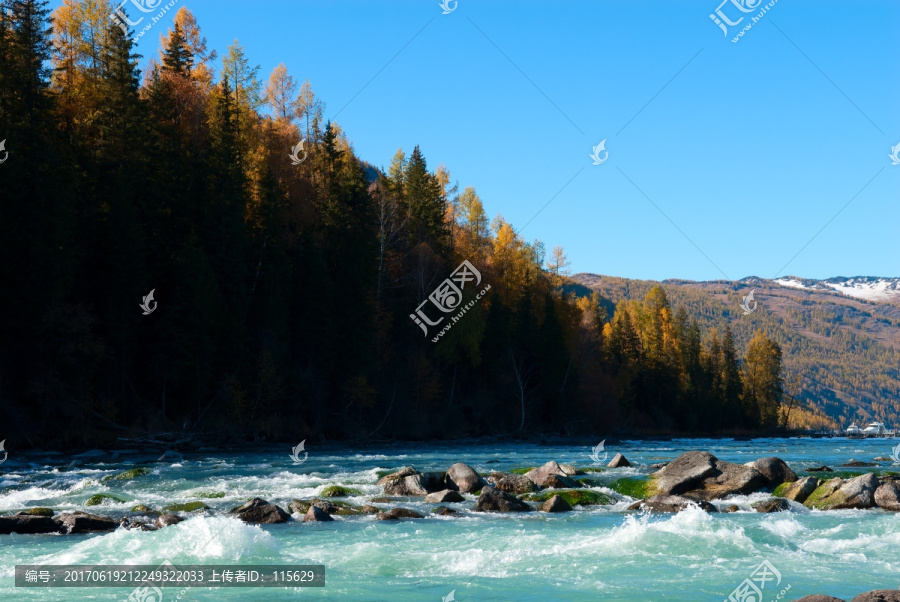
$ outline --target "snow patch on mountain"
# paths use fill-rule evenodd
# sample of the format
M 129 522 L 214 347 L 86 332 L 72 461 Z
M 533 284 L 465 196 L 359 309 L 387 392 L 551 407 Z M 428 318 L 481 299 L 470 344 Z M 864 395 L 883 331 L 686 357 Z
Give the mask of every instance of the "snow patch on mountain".
M 886 278 L 857 276 L 852 278 L 838 277 L 823 280 L 815 280 L 803 279 L 793 276 L 787 276 L 774 281 L 775 283 L 785 287 L 809 290 L 831 290 L 851 297 L 874 301 L 900 302 L 900 278 Z

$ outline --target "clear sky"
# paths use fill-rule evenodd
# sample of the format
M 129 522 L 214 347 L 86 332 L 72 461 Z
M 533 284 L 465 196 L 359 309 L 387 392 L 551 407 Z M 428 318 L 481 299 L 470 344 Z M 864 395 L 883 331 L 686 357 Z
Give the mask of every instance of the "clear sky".
M 779 0 L 735 43 L 730 40 L 767 5 L 757 0 L 727 0 L 720 11 L 733 22 L 745 18 L 726 35 L 710 18 L 722 0 L 610 1 L 459 0 L 454 11 L 444 16 L 438 0 L 395 1 L 355 0 L 178 0 L 171 12 L 139 41 L 145 64 L 178 7 L 188 6 L 219 56 L 237 38 L 265 80 L 280 61 L 298 80 L 308 79 L 363 159 L 385 168 L 399 146 L 408 152 L 419 143 L 432 169 L 443 162 L 460 187 L 475 186 L 490 217 L 500 213 L 528 238 L 566 247 L 573 270 L 648 279 L 683 278 L 699 280 L 792 274 L 813 278 L 862 275 L 900 276 L 900 168 L 887 157 L 900 138 L 900 3 L 895 0 Z M 588 154 L 604 138 L 609 160 L 595 166 Z M 756 7 L 745 14 L 736 5 Z

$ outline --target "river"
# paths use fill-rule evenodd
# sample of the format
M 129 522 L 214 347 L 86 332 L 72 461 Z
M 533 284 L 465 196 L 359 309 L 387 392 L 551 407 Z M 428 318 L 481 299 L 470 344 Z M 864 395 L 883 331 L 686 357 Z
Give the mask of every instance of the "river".
M 817 592 L 849 599 L 866 590 L 900 586 L 900 514 L 877 510 L 810 511 L 795 505 L 791 512 L 764 515 L 751 511 L 749 504 L 767 496 L 760 493 L 716 503 L 739 505 L 739 512 L 710 514 L 692 509 L 673 515 L 649 515 L 626 511 L 630 499 L 567 513 L 488 514 L 471 512 L 475 497 L 467 494 L 460 517 L 438 517 L 429 513 L 434 505 L 416 501 L 399 504 L 427 515 L 426 519 L 376 523 L 372 516 L 341 517 L 335 522 L 253 526 L 211 512 L 156 531 L 125 530 L 89 535 L 0 535 L 0 600 L 126 600 L 134 588 L 15 588 L 15 564 L 273 564 L 326 566 L 325 587 L 292 589 L 213 588 L 163 589 L 165 600 L 304 600 L 499 600 L 722 601 L 763 565 L 763 600 L 791 600 Z M 221 513 L 257 496 L 285 507 L 291 499 L 311 499 L 326 485 L 339 484 L 364 492 L 346 500 L 360 505 L 379 495 L 378 472 L 410 465 L 421 471 L 444 470 L 454 462 L 466 462 L 482 473 L 538 465 L 552 459 L 582 467 L 592 466 L 588 445 L 472 444 L 437 444 L 348 449 L 306 444 L 307 460 L 297 466 L 291 459 L 289 446 L 241 453 L 210 449 L 159 460 L 159 452 L 124 449 L 75 455 L 52 452 L 13 453 L 0 468 L 0 514 L 38 506 L 122 515 L 138 503 L 157 509 L 167 504 L 200 500 Z M 649 474 L 649 464 L 671 460 L 686 450 L 706 450 L 726 461 L 742 463 L 774 454 L 798 471 L 814 465 L 840 466 L 852 458 L 862 460 L 891 455 L 895 440 L 797 439 L 678 439 L 670 441 L 624 441 L 606 445 L 606 453 L 622 452 L 635 467 L 605 470 L 596 490 L 613 493 L 602 485 L 622 476 Z M 132 480 L 102 482 L 101 478 L 137 466 L 147 466 L 151 472 Z M 96 493 L 113 494 L 126 501 L 87 507 L 85 501 Z

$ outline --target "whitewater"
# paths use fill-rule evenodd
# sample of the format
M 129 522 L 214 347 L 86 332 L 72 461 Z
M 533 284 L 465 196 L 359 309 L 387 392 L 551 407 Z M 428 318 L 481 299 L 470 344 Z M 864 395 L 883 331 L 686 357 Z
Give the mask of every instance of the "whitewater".
M 531 513 L 490 514 L 473 512 L 475 496 L 465 493 L 459 516 L 435 516 L 420 497 L 376 506 L 413 508 L 427 517 L 422 520 L 376 522 L 372 516 L 335 516 L 335 522 L 249 525 L 222 514 L 256 496 L 285 507 L 294 499 L 313 499 L 328 485 L 352 487 L 363 493 L 342 499 L 359 506 L 381 495 L 377 476 L 407 465 L 422 471 L 443 471 L 456 462 L 466 462 L 482 474 L 540 465 L 550 460 L 591 468 L 591 444 L 447 444 L 371 446 L 351 449 L 306 443 L 307 461 L 294 465 L 289 445 L 248 451 L 208 449 L 159 460 L 159 451 L 129 449 L 73 455 L 55 452 L 12 453 L 0 469 L 0 514 L 39 506 L 120 516 L 139 503 L 154 509 L 173 503 L 202 500 L 213 510 L 185 515 L 186 521 L 155 531 L 125 530 L 89 535 L 0 535 L 0 600 L 127 600 L 134 588 L 16 588 L 13 567 L 24 564 L 142 564 L 325 565 L 325 588 L 164 588 L 162 600 L 433 600 L 594 600 L 627 601 L 670 600 L 723 601 L 765 561 L 778 571 L 779 580 L 765 583 L 764 602 L 786 590 L 785 601 L 820 592 L 848 599 L 866 590 L 900 587 L 900 514 L 879 510 L 812 511 L 794 503 L 790 512 L 763 514 L 754 512 L 749 504 L 767 497 L 763 492 L 714 502 L 721 509 L 737 504 L 738 512 L 707 513 L 693 508 L 671 516 L 626 511 L 632 500 L 603 486 L 621 477 L 650 474 L 650 464 L 669 461 L 686 451 L 703 449 L 728 462 L 741 463 L 776 455 L 796 470 L 824 464 L 836 469 L 848 461 L 890 456 L 895 440 L 799 439 L 690 439 L 607 442 L 607 454 L 623 453 L 635 466 L 604 470 L 595 490 L 618 496 L 613 506 L 591 506 L 563 514 Z M 149 474 L 127 481 L 105 481 L 101 478 L 138 466 L 148 467 Z M 87 499 L 98 493 L 112 494 L 126 501 L 86 507 Z

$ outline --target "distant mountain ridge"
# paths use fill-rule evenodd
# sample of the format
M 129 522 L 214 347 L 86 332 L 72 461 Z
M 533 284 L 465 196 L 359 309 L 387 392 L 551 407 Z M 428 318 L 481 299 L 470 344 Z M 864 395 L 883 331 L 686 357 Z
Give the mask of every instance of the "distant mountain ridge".
M 697 321 L 702 330 L 732 328 L 741 355 L 756 330 L 763 330 L 783 347 L 787 388 L 795 397 L 822 411 L 845 427 L 853 420 L 867 422 L 876 418 L 894 427 L 900 427 L 900 278 L 878 277 L 837 277 L 821 280 L 788 276 L 774 280 L 750 276 L 738 281 L 699 282 L 674 279 L 662 281 L 636 280 L 591 274 L 576 274 L 570 278 L 577 284 L 574 289 L 577 294 L 586 294 L 588 289 L 600 292 L 610 314 L 619 300 L 640 299 L 655 285 L 663 286 L 673 308 L 683 306 L 691 318 Z M 747 315 L 741 307 L 742 300 L 752 290 L 757 308 Z

